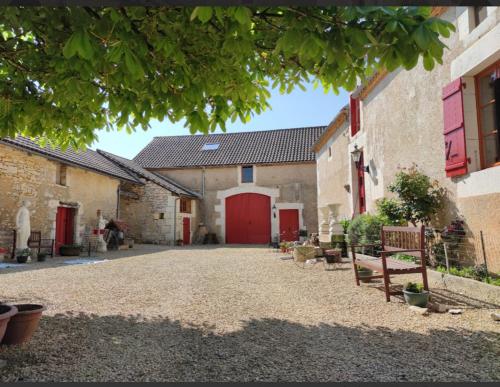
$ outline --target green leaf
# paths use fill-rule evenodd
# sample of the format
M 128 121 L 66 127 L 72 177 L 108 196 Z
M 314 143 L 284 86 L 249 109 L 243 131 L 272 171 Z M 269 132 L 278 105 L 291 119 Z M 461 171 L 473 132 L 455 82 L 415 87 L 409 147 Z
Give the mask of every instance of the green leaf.
M 426 53 L 423 58 L 423 65 L 425 69 L 425 70 L 430 71 L 434 68 L 434 61 L 432 57 L 428 54 Z
M 252 13 L 250 9 L 246 7 L 237 7 L 235 10 L 234 14 L 234 18 L 241 24 L 249 24 L 251 23 L 251 19 Z
M 195 8 L 191 16 L 191 20 L 193 20 L 197 17 L 202 23 L 205 23 L 209 21 L 212 17 L 213 13 L 213 9 L 212 7 L 204 6 L 200 6 Z
M 419 47 L 423 50 L 427 50 L 431 41 L 431 39 L 429 35 L 429 32 L 422 26 L 420 26 L 420 27 L 416 29 L 412 36 Z

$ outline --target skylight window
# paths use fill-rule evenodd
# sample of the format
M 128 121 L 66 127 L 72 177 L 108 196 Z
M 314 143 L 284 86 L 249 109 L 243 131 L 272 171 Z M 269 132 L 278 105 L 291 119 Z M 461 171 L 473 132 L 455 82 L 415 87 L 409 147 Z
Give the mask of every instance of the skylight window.
M 220 144 L 218 143 L 208 143 L 203 145 L 202 150 L 216 150 L 218 149 Z

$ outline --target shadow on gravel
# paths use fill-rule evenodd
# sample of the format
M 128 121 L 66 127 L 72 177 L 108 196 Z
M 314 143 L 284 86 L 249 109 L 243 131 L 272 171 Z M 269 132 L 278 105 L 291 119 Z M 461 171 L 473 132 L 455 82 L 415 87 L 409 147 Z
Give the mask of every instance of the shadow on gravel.
M 434 330 L 427 334 L 369 326 L 349 327 L 337 324 L 331 325 L 308 326 L 277 319 L 252 320 L 243 322 L 240 330 L 219 335 L 213 333 L 211 326 L 186 326 L 161 316 L 146 320 L 136 316 L 67 315 L 43 316 L 39 331 L 26 348 L 0 348 L 0 358 L 8 362 L 0 370 L 0 380 L 9 381 L 266 381 L 491 381 L 500 379 L 500 365 L 498 361 L 499 339 L 497 326 L 492 325 L 478 331 L 452 329 Z

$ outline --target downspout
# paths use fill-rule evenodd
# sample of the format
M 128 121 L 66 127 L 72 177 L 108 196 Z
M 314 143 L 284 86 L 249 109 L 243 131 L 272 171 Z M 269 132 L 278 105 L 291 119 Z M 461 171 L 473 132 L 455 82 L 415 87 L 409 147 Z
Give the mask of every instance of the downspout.
M 205 167 L 202 167 L 202 185 L 201 190 L 202 200 L 204 200 L 205 190 Z M 206 224 L 206 216 L 204 206 L 201 205 L 201 202 L 200 204 L 200 210 L 202 210 L 202 221 L 205 226 Z
M 121 182 L 118 186 L 117 191 L 117 200 L 116 215 L 116 219 L 120 219 L 120 192 L 121 192 L 120 188 Z
M 173 216 L 173 244 L 175 247 L 176 243 L 176 223 L 177 225 L 176 212 L 177 202 L 179 199 L 179 197 L 175 197 L 174 201 Z

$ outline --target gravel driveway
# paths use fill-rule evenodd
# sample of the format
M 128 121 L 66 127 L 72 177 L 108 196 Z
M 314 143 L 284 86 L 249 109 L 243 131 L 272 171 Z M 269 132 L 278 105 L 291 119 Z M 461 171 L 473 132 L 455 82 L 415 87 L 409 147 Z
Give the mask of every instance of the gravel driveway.
M 0 299 L 10 302 L 41 302 L 48 306 L 35 337 L 26 348 L 0 348 L 0 380 L 5 381 L 259 381 L 492 381 L 500 379 L 500 325 L 488 317 L 495 306 L 473 307 L 463 303 L 464 314 L 455 316 L 435 313 L 425 316 L 415 314 L 396 297 L 388 304 L 377 284 L 356 288 L 350 266 L 345 264 L 333 271 L 325 271 L 321 263 L 309 269 L 298 268 L 293 262 L 279 259 L 282 255 L 266 248 L 244 247 L 163 248 L 158 246 L 139 246 L 127 257 L 119 258 L 117 253 L 109 255 L 111 261 L 89 265 L 67 266 L 54 261 L 48 265 L 36 264 L 31 271 L 0 270 Z M 445 289 L 432 289 L 445 297 Z

